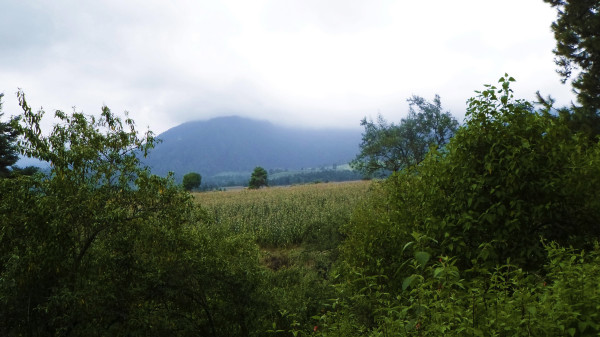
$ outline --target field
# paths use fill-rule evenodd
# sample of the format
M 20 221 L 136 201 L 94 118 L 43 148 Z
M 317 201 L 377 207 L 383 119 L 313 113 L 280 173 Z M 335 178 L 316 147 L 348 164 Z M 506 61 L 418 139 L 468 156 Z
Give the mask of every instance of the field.
M 246 189 L 229 191 L 194 193 L 195 200 L 208 212 L 210 217 L 218 224 L 235 233 L 251 234 L 262 247 L 283 247 L 292 245 L 316 243 L 326 244 L 327 240 L 335 240 L 339 226 L 348 221 L 354 208 L 365 198 L 371 182 L 367 181 L 355 181 L 355 182 L 310 184 L 287 187 L 264 188 L 257 190 L 250 190 Z

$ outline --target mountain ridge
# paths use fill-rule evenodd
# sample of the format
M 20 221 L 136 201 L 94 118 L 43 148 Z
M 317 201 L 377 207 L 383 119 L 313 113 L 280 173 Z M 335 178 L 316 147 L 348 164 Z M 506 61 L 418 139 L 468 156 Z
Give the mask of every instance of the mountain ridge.
M 297 128 L 278 126 L 267 121 L 235 116 L 215 117 L 208 120 L 186 122 L 170 129 L 157 136 L 161 141 L 142 162 L 151 168 L 152 173 L 164 176 L 171 170 L 177 177 L 189 172 L 197 172 L 206 177 L 223 172 L 248 172 L 258 165 L 268 169 L 298 169 L 346 163 L 353 159 L 358 152 L 362 133 L 358 130 Z

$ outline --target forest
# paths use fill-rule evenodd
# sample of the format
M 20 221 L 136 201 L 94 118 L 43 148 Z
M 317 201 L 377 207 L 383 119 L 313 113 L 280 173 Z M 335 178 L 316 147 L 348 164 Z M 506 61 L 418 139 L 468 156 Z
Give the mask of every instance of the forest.
M 116 116 L 105 106 L 98 116 L 55 111 L 55 125 L 49 134 L 43 133 L 44 110 L 33 111 L 22 90 L 16 95 L 23 113 L 0 125 L 0 281 L 0 336 L 597 336 L 600 332 L 600 130 L 599 9 L 596 1 L 545 1 L 559 10 L 553 28 L 557 41 L 557 65 L 565 81 L 572 78 L 578 101 L 569 107 L 555 107 L 552 98 L 539 94 L 536 102 L 520 99 L 511 87 L 516 79 L 504 73 L 495 83 L 482 85 L 468 101 L 465 120 L 443 146 L 429 146 L 423 158 L 400 167 L 382 180 L 223 192 L 189 193 L 170 176 L 154 176 L 140 161 L 150 154 L 156 141 L 153 132 L 139 133 L 132 118 Z M 49 173 L 6 168 L 16 160 L 16 153 L 51 163 Z

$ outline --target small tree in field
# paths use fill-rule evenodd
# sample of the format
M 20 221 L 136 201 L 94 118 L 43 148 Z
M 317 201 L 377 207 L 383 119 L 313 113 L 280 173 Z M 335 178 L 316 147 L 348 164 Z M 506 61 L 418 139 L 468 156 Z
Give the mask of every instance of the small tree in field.
M 185 190 L 190 191 L 199 188 L 201 184 L 201 175 L 197 173 L 193 172 L 191 172 L 183 176 L 183 185 Z
M 250 179 L 249 184 L 249 188 L 252 189 L 257 189 L 264 186 L 268 186 L 268 176 L 267 172 L 264 168 L 260 167 L 256 167 L 253 172 Z

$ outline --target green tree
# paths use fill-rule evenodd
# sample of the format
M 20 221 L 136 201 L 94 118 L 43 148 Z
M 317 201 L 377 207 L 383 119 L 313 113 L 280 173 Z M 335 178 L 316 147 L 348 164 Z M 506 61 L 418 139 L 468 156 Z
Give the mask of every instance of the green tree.
M 12 128 L 10 122 L 3 122 L 0 120 L 0 178 L 5 177 L 9 175 L 11 171 L 9 168 L 17 162 L 18 158 L 18 153 L 16 147 L 16 139 L 17 135 L 16 131 Z M 2 109 L 2 100 L 4 94 L 0 93 L 0 118 L 3 116 Z
M 554 50 L 556 57 L 555 62 L 560 67 L 557 71 L 562 77 L 563 83 L 573 76 L 572 84 L 581 107 L 575 110 L 575 120 L 579 119 L 579 128 L 588 129 L 595 135 L 600 134 L 600 118 L 598 114 L 600 107 L 600 33 L 600 3 L 596 0 L 543 0 L 557 9 L 558 17 L 552 26 L 557 44 Z
M 255 167 L 254 171 L 252 172 L 251 177 L 249 181 L 249 188 L 252 189 L 257 189 L 264 186 L 268 186 L 268 176 L 267 172 L 264 168 L 260 167 Z
M 260 317 L 268 307 L 258 295 L 261 289 L 257 247 L 251 240 L 219 230 L 193 202 L 191 196 L 174 183 L 172 177 L 162 178 L 150 174 L 148 169 L 140 166 L 138 154 L 146 155 L 155 143 L 151 131 L 139 136 L 131 119 L 122 120 L 103 107 L 100 117 L 56 111 L 55 117 L 58 121 L 49 135 L 43 135 L 40 125 L 44 112 L 32 113 L 23 93 L 18 92 L 23 115 L 11 125 L 19 135 L 18 148 L 24 155 L 51 162 L 51 172 L 47 175 L 19 176 L 14 179 L 0 179 L 0 336 L 140 336 L 144 335 L 213 336 L 248 335 L 248 331 L 260 330 Z
M 380 114 L 376 122 L 364 118 L 360 123 L 365 129 L 360 146 L 360 152 L 355 159 L 351 162 L 351 166 L 367 175 L 372 175 L 376 173 L 396 172 L 402 169 L 421 162 L 431 147 L 441 147 L 447 143 L 458 127 L 458 123 L 449 112 L 443 112 L 440 98 L 437 94 L 431 103 L 416 95 L 408 99 L 409 105 L 409 112 L 406 118 L 402 119 L 400 124 L 388 123 Z
M 185 190 L 190 191 L 199 188 L 201 184 L 201 178 L 202 178 L 200 174 L 193 172 L 191 172 L 184 175 L 183 180 L 183 185 Z

